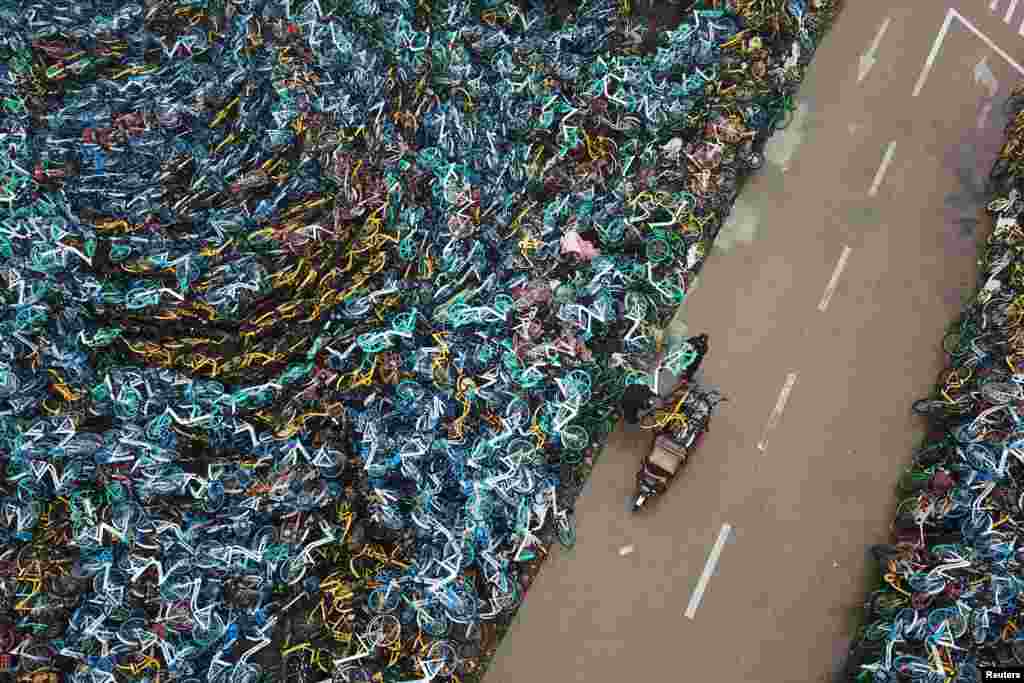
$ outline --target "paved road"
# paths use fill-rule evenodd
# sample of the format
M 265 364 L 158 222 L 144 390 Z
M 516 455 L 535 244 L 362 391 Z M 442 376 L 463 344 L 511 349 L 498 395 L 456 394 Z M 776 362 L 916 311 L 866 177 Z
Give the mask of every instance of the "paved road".
M 802 110 L 790 130 L 772 144 L 769 163 L 748 187 L 676 326 L 710 332 L 711 346 L 703 376 L 733 399 L 721 408 L 701 449 L 653 514 L 633 517 L 625 510 L 637 464 L 648 443 L 643 433 L 622 428 L 614 435 L 577 507 L 579 544 L 571 553 L 556 551 L 540 574 L 487 676 L 487 683 L 539 681 L 626 682 L 641 673 L 650 680 L 782 682 L 828 680 L 843 662 L 869 575 L 865 546 L 884 540 L 895 506 L 893 486 L 922 432 L 909 404 L 928 391 L 941 367 L 938 340 L 974 286 L 977 233 L 984 232 L 982 181 L 1002 139 L 1002 103 L 1019 74 L 1007 59 L 1024 63 L 1024 1 L 965 0 L 955 7 L 916 0 L 863 0 L 849 5 L 819 52 L 801 92 Z M 732 527 L 693 619 L 683 616 L 724 523 Z M 782 415 L 759 451 L 771 413 L 790 372 L 797 375 Z M 875 65 L 858 85 L 858 62 L 889 17 Z M 912 93 L 946 18 L 948 25 L 918 97 Z M 850 249 L 826 311 L 818 309 L 845 247 Z M 617 549 L 629 543 L 636 551 L 621 557 Z M 894 141 L 884 173 L 878 171 Z

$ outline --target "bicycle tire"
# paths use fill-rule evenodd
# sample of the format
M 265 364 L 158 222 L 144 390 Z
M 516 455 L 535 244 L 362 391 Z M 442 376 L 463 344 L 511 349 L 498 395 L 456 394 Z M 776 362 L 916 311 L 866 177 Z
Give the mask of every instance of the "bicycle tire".
M 983 399 L 994 405 L 1003 405 L 1022 400 L 1020 385 L 1010 382 L 987 382 L 981 385 L 980 392 Z
M 963 414 L 969 411 L 972 402 L 969 398 L 963 397 L 958 397 L 957 401 L 953 403 L 940 399 L 920 399 L 914 402 L 912 408 L 916 414 L 927 417 L 955 417 Z
M 417 611 L 417 624 L 422 631 L 436 638 L 444 637 L 447 633 L 450 626 L 447 615 L 443 611 L 439 611 L 436 615 L 430 615 L 423 611 Z
M 930 476 L 917 473 L 907 470 L 900 478 L 897 484 L 897 490 L 901 493 L 907 495 L 917 493 L 928 488 L 930 480 Z
M 909 605 L 909 599 L 897 591 L 881 590 L 874 593 L 869 602 L 868 609 L 871 617 L 880 617 L 890 619 L 901 609 Z
M 577 540 L 575 527 L 572 522 L 567 520 L 565 524 L 559 524 L 557 533 L 560 544 L 566 549 L 572 549 L 575 545 Z
M 951 383 L 963 386 L 970 380 L 961 380 L 960 373 L 961 367 L 947 367 L 940 371 L 937 377 L 936 386 L 943 390 L 947 390 L 947 393 L 953 393 L 959 391 L 959 387 L 950 391 L 947 388 Z
M 899 529 L 916 530 L 922 525 L 919 525 L 916 517 L 916 513 L 910 512 L 905 512 L 896 516 L 892 524 L 892 529 Z
M 886 625 L 884 620 L 879 620 L 869 624 L 862 629 L 861 640 L 872 643 L 884 641 L 888 638 L 890 631 L 890 627 Z
M 586 456 L 585 451 L 579 450 L 563 449 L 561 453 L 561 463 L 572 466 L 578 465 L 583 462 Z
M 938 411 L 935 408 L 941 408 L 944 402 L 933 399 L 919 399 L 912 404 L 913 413 L 923 416 L 929 416 Z
M 314 639 L 322 633 L 324 629 L 324 625 L 318 622 L 312 621 L 297 620 L 292 623 L 292 634 L 295 640 L 299 642 L 309 641 Z
M 16 669 L 19 673 L 30 674 L 40 670 L 48 669 L 52 668 L 50 661 L 55 653 L 49 646 L 42 644 L 38 645 L 31 645 L 25 648 L 22 655 L 18 659 Z
M 943 351 L 952 358 L 964 355 L 964 351 L 962 343 L 962 335 L 960 330 L 949 330 L 944 336 L 941 343 Z
M 570 451 L 583 451 L 589 445 L 590 439 L 589 435 L 584 427 L 577 425 L 571 425 L 564 428 L 560 436 L 563 447 Z
M 231 673 L 230 678 L 231 683 L 258 683 L 262 675 L 263 671 L 259 665 L 240 662 L 236 664 Z

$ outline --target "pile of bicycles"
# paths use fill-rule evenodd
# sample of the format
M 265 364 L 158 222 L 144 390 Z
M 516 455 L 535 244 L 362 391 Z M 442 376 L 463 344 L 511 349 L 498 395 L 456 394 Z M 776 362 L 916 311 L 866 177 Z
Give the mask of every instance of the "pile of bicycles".
M 1024 551 L 1019 544 L 1024 521 L 1024 242 L 1024 176 L 1015 171 L 1006 176 L 1024 139 L 1024 103 L 1015 95 L 1007 142 L 994 169 L 994 179 L 1005 192 L 987 206 L 996 224 L 984 250 L 978 293 L 942 340 L 949 360 L 931 397 L 914 402 L 914 410 L 928 419 L 929 433 L 898 485 L 902 497 L 893 527 L 893 544 L 871 548 L 880 566 L 883 582 L 865 604 L 866 620 L 853 649 L 848 670 L 851 680 L 880 682 L 901 681 L 977 681 L 980 665 L 1024 665 L 1024 625 L 1019 604 L 1024 594 Z
M 795 90 L 839 3 L 834 0 L 701 2 L 653 37 L 626 0 L 585 0 L 566 14 L 535 0 L 352 0 L 0 0 L 0 490 L 0 678 L 52 676 L 76 683 L 171 680 L 214 683 L 455 680 L 476 677 L 551 543 L 574 543 L 573 503 L 615 418 L 617 397 L 631 383 L 650 382 L 645 366 L 710 247 L 745 176 L 762 164 L 761 145 L 791 118 Z

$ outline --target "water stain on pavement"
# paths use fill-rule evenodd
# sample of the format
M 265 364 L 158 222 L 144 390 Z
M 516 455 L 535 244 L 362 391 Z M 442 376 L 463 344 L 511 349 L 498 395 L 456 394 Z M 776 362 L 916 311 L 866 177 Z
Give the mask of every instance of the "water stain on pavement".
M 946 195 L 945 202 L 949 222 L 947 236 L 972 243 L 978 239 L 979 228 L 985 219 L 985 207 L 994 191 L 989 175 L 1002 143 L 1002 132 L 1008 120 L 1003 106 L 994 106 L 992 101 L 981 103 L 980 108 L 986 112 L 986 128 L 970 127 L 958 146 L 947 151 L 943 164 L 955 174 L 959 189 Z
M 715 239 L 713 249 L 719 251 L 728 252 L 738 244 L 749 244 L 753 242 L 756 236 L 760 222 L 760 218 L 757 208 L 754 203 L 741 194 L 737 199 L 724 224 Z
M 975 142 L 966 142 L 959 145 L 953 154 L 954 160 L 953 170 L 959 183 L 957 191 L 947 194 L 944 202 L 951 219 L 952 227 L 957 229 L 955 234 L 962 239 L 974 240 L 981 218 L 981 212 L 988 199 L 987 175 L 978 169 L 978 150 Z
M 689 336 L 689 328 L 686 321 L 687 317 L 687 303 L 685 300 L 684 303 L 677 307 L 676 311 L 673 317 L 666 326 L 664 331 L 663 340 L 666 344 L 671 345 L 680 341 Z M 686 293 L 688 299 L 699 286 L 701 279 L 699 274 L 691 280 Z
M 785 130 L 778 131 L 767 142 L 764 149 L 765 158 L 770 163 L 780 168 L 784 174 L 789 168 L 797 150 L 804 140 L 808 130 L 810 106 L 806 101 L 800 101 L 797 105 L 792 120 Z
M 848 209 L 847 216 L 848 223 L 852 225 L 873 226 L 878 224 L 881 219 L 881 212 L 874 206 L 859 205 Z
M 766 142 L 763 152 L 766 163 L 762 169 L 755 172 L 758 182 L 756 193 L 762 195 L 786 190 L 784 183 L 784 175 L 789 169 L 796 152 L 813 126 L 819 124 L 810 117 L 811 106 L 805 99 L 798 103 L 788 126 L 784 130 L 779 130 Z M 756 190 L 747 187 L 738 197 L 714 241 L 713 250 L 727 253 L 740 244 L 751 244 L 758 235 L 761 220 L 759 208 L 751 198 Z

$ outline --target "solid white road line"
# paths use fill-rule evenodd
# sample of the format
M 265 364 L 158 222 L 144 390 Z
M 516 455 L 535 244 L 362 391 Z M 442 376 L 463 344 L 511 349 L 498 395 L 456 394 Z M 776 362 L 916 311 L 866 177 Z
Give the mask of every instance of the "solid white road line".
M 993 102 L 986 102 L 979 115 L 977 123 L 977 128 L 980 130 L 986 128 L 989 116 L 993 108 Z
M 1006 13 L 1004 17 L 1004 23 L 1009 24 L 1011 23 L 1016 7 L 1018 3 L 1018 0 L 1011 0 Z
M 762 437 L 757 445 L 758 449 L 764 453 L 766 449 L 767 439 L 769 434 L 777 425 L 785 408 L 789 396 L 797 379 L 797 373 L 793 372 L 788 374 L 784 385 L 781 390 L 775 406 L 770 416 Z
M 896 141 L 892 141 L 888 146 L 875 176 L 871 187 L 868 194 L 872 197 L 876 196 L 885 174 L 892 160 L 896 145 Z
M 919 95 L 934 64 L 936 58 L 940 50 L 951 23 L 954 18 L 1012 66 L 1016 70 L 1024 76 L 1024 68 L 1019 64 L 1005 51 L 998 47 L 995 43 L 955 10 L 951 8 L 948 11 L 942 26 L 937 34 L 913 92 L 914 97 Z M 1019 32 L 1024 36 L 1024 24 Z
M 991 12 L 995 12 L 998 6 L 1000 0 L 991 0 L 990 4 L 989 5 L 989 9 Z
M 725 543 L 731 531 L 731 524 L 724 523 L 715 544 L 712 549 L 702 573 L 695 588 L 685 612 L 687 618 L 693 620 L 696 611 L 699 606 L 711 577 L 715 570 Z
M 819 311 L 824 312 L 827 308 L 836 289 L 840 277 L 852 250 L 845 245 L 830 279 L 818 308 Z

